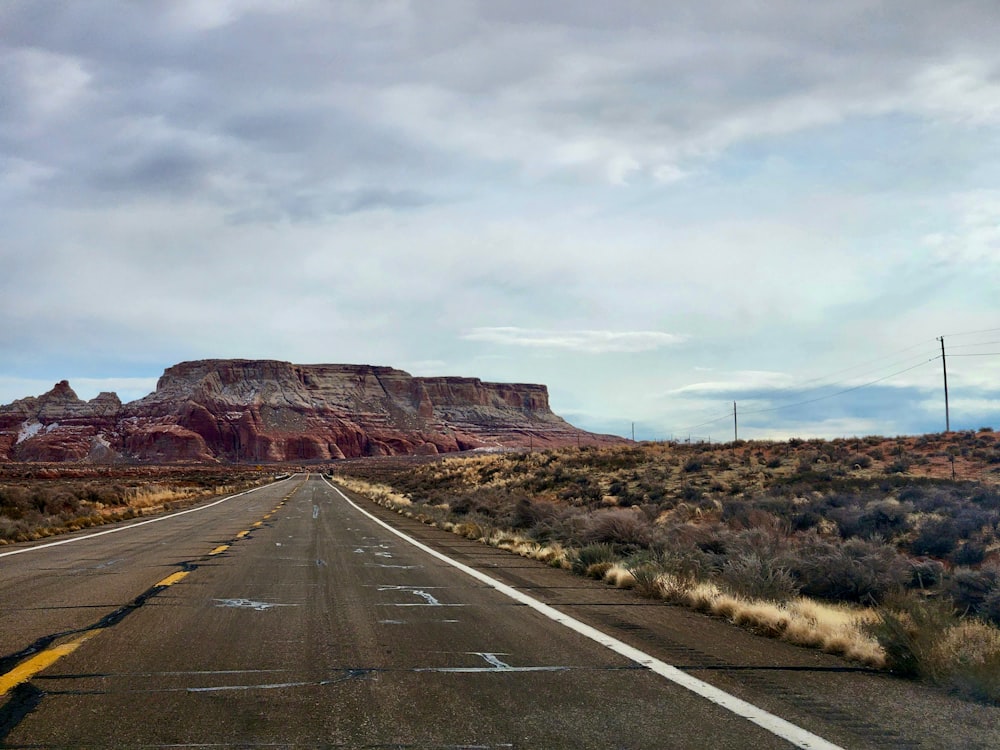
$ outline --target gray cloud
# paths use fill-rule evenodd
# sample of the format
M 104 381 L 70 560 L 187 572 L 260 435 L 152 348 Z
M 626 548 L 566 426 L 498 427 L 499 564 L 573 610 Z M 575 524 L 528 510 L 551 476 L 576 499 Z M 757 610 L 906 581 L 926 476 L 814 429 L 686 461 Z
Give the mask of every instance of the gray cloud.
M 1000 52 L 994 39 L 1000 16 L 995 2 L 917 0 L 906 4 L 769 2 L 752 7 L 714 0 L 687 8 L 641 1 L 544 3 L 344 1 L 150 2 L 7 0 L 0 10 L 0 210 L 6 221 L 0 252 L 0 336 L 8 378 L 151 377 L 174 360 L 199 356 L 263 356 L 314 361 L 432 362 L 442 372 L 548 382 L 555 398 L 596 424 L 669 423 L 697 415 L 710 393 L 664 401 L 658 395 L 710 380 L 697 370 L 821 373 L 948 330 L 976 330 L 995 317 L 997 186 L 1000 175 Z M 998 375 L 990 359 L 963 364 L 970 388 Z M 667 330 L 690 333 L 681 347 Z M 967 404 L 986 404 L 968 390 Z

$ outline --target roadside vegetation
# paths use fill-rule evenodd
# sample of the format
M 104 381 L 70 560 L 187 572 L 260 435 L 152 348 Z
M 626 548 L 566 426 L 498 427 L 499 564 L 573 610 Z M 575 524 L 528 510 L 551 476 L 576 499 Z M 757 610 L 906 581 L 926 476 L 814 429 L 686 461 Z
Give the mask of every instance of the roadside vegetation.
M 53 535 L 187 506 L 206 498 L 240 491 L 258 484 L 272 476 L 256 471 L 228 468 L 172 467 L 98 468 L 42 467 L 20 464 L 0 468 L 0 545 L 38 539 Z
M 724 618 L 762 634 L 817 648 L 903 675 L 920 678 L 975 699 L 1000 703 L 1000 440 L 989 430 L 941 436 L 711 445 L 647 444 L 615 448 L 496 453 L 429 461 L 360 461 L 337 464 L 337 479 L 383 504 L 462 535 L 518 552 L 608 583 Z

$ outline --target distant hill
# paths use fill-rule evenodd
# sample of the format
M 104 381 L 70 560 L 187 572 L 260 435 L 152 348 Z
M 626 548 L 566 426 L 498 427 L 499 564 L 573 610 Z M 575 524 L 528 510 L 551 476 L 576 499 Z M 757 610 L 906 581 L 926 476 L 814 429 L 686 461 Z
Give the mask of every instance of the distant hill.
M 545 385 L 487 383 L 472 377 L 417 377 L 390 367 L 334 364 L 300 365 L 270 360 L 214 359 L 180 363 L 165 370 L 153 394 L 123 405 L 114 393 L 102 393 L 91 401 L 81 401 L 66 380 L 41 396 L 24 398 L 0 408 L 0 461 L 274 462 L 324 460 L 381 455 L 432 454 L 493 447 L 555 447 L 574 444 L 605 445 L 626 442 L 617 436 L 597 435 L 575 428 L 550 410 Z

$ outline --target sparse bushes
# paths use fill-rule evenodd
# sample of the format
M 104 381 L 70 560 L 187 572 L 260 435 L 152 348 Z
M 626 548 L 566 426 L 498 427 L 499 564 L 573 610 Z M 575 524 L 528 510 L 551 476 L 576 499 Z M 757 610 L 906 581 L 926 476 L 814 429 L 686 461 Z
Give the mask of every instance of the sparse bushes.
M 978 570 L 967 568 L 958 568 L 954 570 L 944 585 L 944 591 L 951 599 L 962 614 L 985 615 L 986 602 L 1000 590 L 1000 570 L 994 566 L 985 566 Z
M 785 559 L 788 569 L 805 595 L 833 601 L 847 601 L 869 603 L 880 601 L 890 593 L 902 588 L 911 577 L 904 560 L 893 548 L 881 543 L 853 539 L 837 544 L 814 538 L 786 555 Z
M 799 594 L 799 585 L 790 573 L 785 569 L 776 565 L 773 560 L 754 552 L 745 552 L 729 558 L 723 566 L 719 579 L 722 585 L 731 592 L 743 597 L 773 601 L 786 601 Z
M 959 619 L 954 608 L 947 600 L 921 598 L 912 594 L 892 601 L 879 610 L 877 619 L 868 626 L 886 654 L 886 666 L 900 675 L 922 678 L 976 700 L 1000 702 L 1000 631 L 977 621 Z
M 168 508 L 172 502 L 189 502 L 207 495 L 231 491 L 257 483 L 263 476 L 248 472 L 241 478 L 240 470 L 211 472 L 183 469 L 132 469 L 137 473 L 134 477 L 103 480 L 83 477 L 90 477 L 114 470 L 128 477 L 129 469 L 76 468 L 66 477 L 39 480 L 31 478 L 29 469 L 26 477 L 17 477 L 16 471 L 7 466 L 4 484 L 0 484 L 0 543 L 26 541 L 133 517 L 144 510 Z
M 577 550 L 568 556 L 571 568 L 574 573 L 599 578 L 616 562 L 620 559 L 620 555 L 611 544 L 602 543 L 588 545 Z
M 488 530 L 509 528 L 542 545 L 565 545 L 574 570 L 737 621 L 757 617 L 755 628 L 769 632 L 786 628 L 795 631 L 794 642 L 817 643 L 839 653 L 863 653 L 867 664 L 878 661 L 860 635 L 812 638 L 808 626 L 791 625 L 787 611 L 817 600 L 854 603 L 849 630 L 857 625 L 861 606 L 888 605 L 905 590 L 984 621 L 1000 622 L 1000 587 L 991 558 L 997 548 L 1000 492 L 986 484 L 913 475 L 924 471 L 923 456 L 938 457 L 942 445 L 931 435 L 915 454 L 912 441 L 878 439 L 741 446 L 735 453 L 704 445 L 645 446 L 624 452 L 567 450 L 448 459 L 413 468 L 392 481 L 399 490 L 421 489 L 412 495 L 418 504 L 448 502 L 452 520 L 479 525 L 483 537 L 494 537 Z M 781 601 L 783 614 L 749 614 L 749 601 Z M 884 464 L 887 460 L 910 463 L 911 474 Z M 894 621 L 886 616 L 883 637 L 889 640 Z M 897 614 L 911 630 L 914 616 Z
M 608 510 L 596 512 L 587 520 L 581 535 L 582 541 L 589 543 L 602 543 L 632 550 L 650 546 L 653 538 L 651 527 L 641 514 L 626 510 Z
M 959 535 L 954 523 L 951 519 L 937 519 L 928 521 L 923 525 L 918 534 L 910 546 L 912 552 L 916 555 L 938 557 L 947 557 L 956 547 L 959 540 Z
M 877 619 L 868 626 L 886 654 L 886 666 L 899 675 L 915 677 L 928 675 L 930 657 L 936 642 L 947 628 L 955 622 L 954 608 L 947 601 L 922 599 L 912 596 L 898 598 L 879 609 Z

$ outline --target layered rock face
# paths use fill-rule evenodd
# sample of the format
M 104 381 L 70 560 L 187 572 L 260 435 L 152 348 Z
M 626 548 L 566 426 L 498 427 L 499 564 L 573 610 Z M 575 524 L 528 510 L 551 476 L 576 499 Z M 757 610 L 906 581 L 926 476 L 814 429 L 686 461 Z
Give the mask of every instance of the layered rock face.
M 486 447 L 544 447 L 621 442 L 621 438 L 591 434 L 573 427 L 551 412 L 545 385 L 485 383 L 475 378 L 421 378 L 393 368 L 362 365 L 301 365 L 269 360 L 203 360 L 178 364 L 165 370 L 152 394 L 123 406 L 115 394 L 103 393 L 89 402 L 81 401 L 64 380 L 43 396 L 26 398 L 0 408 L 0 460 L 75 461 L 138 460 L 156 462 L 191 461 L 270 462 L 326 460 L 361 456 L 451 452 Z

